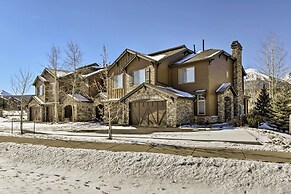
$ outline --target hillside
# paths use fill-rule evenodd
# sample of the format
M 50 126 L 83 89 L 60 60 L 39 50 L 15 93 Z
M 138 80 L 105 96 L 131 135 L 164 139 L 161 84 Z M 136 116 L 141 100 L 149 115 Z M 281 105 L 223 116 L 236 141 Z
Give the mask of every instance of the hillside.
M 245 81 L 253 81 L 258 80 L 265 81 L 269 81 L 270 79 L 267 75 L 253 68 L 250 68 L 245 70 L 247 74 L 246 78 L 245 76 Z
M 249 110 L 251 111 L 254 106 L 258 93 L 259 95 L 260 90 L 263 86 L 264 85 L 268 86 L 270 80 L 269 76 L 263 73 L 258 70 L 253 68 L 250 68 L 245 70 L 247 74 L 245 77 L 245 95 L 249 96 L 250 97 L 249 102 Z M 286 86 L 291 88 L 291 72 L 287 74 L 280 79 L 278 84 L 281 86 Z
M 0 96 L 10 96 L 13 95 L 9 93 L 4 90 L 0 90 Z
M 283 79 L 285 81 L 289 83 L 290 85 L 291 83 L 291 71 L 290 73 L 286 74 Z
M 268 83 L 270 80 L 269 76 L 263 73 L 258 70 L 253 68 L 250 68 L 245 70 L 247 74 L 245 77 L 245 88 L 246 90 L 251 89 L 260 89 L 263 85 L 264 84 L 268 84 Z M 282 84 L 291 84 L 291 72 L 289 73 L 288 73 L 284 76 L 278 81 Z

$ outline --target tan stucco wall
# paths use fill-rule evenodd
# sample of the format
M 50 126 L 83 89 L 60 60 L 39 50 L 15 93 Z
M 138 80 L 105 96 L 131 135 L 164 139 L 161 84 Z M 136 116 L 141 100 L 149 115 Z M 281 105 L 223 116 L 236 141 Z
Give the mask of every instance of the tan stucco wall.
M 217 102 L 218 104 L 216 91 L 221 84 L 224 83 L 229 83 L 233 84 L 233 60 L 229 58 L 228 58 L 224 55 L 218 56 L 218 54 L 210 64 L 209 67 L 209 89 L 207 93 L 208 111 L 208 115 L 217 115 Z M 226 75 L 227 70 L 228 72 L 228 78 Z

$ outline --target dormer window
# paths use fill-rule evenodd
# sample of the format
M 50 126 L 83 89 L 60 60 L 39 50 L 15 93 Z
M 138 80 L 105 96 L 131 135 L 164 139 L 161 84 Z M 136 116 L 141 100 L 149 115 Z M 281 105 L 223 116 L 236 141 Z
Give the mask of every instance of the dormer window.
M 36 93 L 37 92 L 36 96 L 37 95 L 43 95 L 44 94 L 43 85 L 40 85 L 37 89 Z
M 145 69 L 140 69 L 142 70 L 133 71 L 133 84 L 135 85 L 139 85 L 145 82 Z

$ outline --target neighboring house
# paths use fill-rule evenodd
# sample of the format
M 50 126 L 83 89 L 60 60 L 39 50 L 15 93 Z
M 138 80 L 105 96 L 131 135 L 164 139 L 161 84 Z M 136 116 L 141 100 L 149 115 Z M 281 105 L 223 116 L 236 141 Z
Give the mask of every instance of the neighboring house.
M 16 111 L 21 109 L 21 102 L 20 100 L 21 96 L 17 95 L 1 96 L 0 94 L 0 109 L 3 110 L 12 111 Z M 28 107 L 28 102 L 30 98 L 33 95 L 25 95 L 23 96 L 24 104 L 24 110 L 26 111 Z
M 81 67 L 72 72 L 60 70 L 55 71 L 54 69 L 45 68 L 41 74 L 42 75 L 37 76 L 33 84 L 35 87 L 35 95 L 29 100 L 29 120 L 34 121 L 47 122 L 51 122 L 54 120 L 55 108 L 55 104 L 57 104 L 57 109 L 59 121 L 86 121 L 94 119 L 94 114 L 96 115 L 92 99 L 97 95 L 97 91 L 93 89 L 93 84 L 100 81 L 100 72 L 103 70 L 95 63 Z M 74 94 L 72 94 L 72 82 L 76 81 L 76 85 Z M 55 75 L 57 78 L 57 83 L 55 83 Z M 57 94 L 57 98 L 55 102 L 55 94 Z
M 184 124 L 191 123 L 201 123 L 228 122 L 244 113 L 244 88 L 243 77 L 246 75 L 242 65 L 242 46 L 238 41 L 234 41 L 231 45 L 232 51 L 232 55 L 220 49 L 210 49 L 198 52 L 192 51 L 184 45 L 149 54 L 143 54 L 132 50 L 126 49 L 114 62 L 109 68 L 108 73 L 111 79 L 108 92 L 109 98 L 123 104 L 125 107 L 122 114 L 118 122 L 124 124 L 150 126 L 166 126 L 173 127 Z
M 19 95 L 11 95 L 13 94 L 1 95 L 0 93 L 0 117 L 2 117 L 4 116 L 3 111 L 20 111 L 21 109 L 21 96 Z M 24 95 L 23 97 L 23 101 L 24 111 L 27 112 L 28 108 L 28 104 L 29 100 L 32 95 Z

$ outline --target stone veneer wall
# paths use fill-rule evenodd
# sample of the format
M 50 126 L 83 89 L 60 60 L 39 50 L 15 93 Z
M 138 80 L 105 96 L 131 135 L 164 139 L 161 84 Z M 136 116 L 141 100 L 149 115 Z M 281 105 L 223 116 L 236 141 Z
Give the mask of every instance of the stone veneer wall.
M 190 124 L 194 122 L 194 103 L 192 99 L 179 98 L 176 100 L 177 114 L 177 125 L 188 124 Z
M 77 103 L 77 116 L 76 121 L 90 121 L 92 120 L 93 110 L 93 103 Z
M 218 121 L 218 116 L 206 116 L 201 115 L 197 116 L 194 116 L 194 123 L 197 124 L 205 124 L 209 123 L 209 124 L 213 123 L 217 123 Z
M 60 118 L 64 121 L 65 121 L 64 117 L 65 113 L 65 110 L 64 110 L 67 105 L 71 105 L 72 107 L 72 115 L 74 115 L 74 120 L 77 121 L 90 121 L 92 120 L 92 116 L 94 112 L 94 104 L 92 103 L 81 102 L 75 101 L 75 105 L 73 107 L 71 100 L 68 98 L 66 98 L 63 103 L 61 107 L 61 115 L 59 115 L 59 119 Z
M 124 124 L 129 124 L 129 103 L 134 101 L 141 100 L 165 100 L 166 102 L 166 109 L 167 119 L 166 117 L 168 127 L 176 127 L 177 123 L 177 114 L 176 103 L 176 99 L 150 88 L 147 88 L 143 87 L 128 98 L 126 99 L 125 104 L 126 104 L 124 118 Z
M 223 93 L 217 95 L 218 109 L 218 122 L 224 122 L 225 120 L 225 102 L 224 98 L 228 96 L 229 98 L 230 96 L 231 102 L 231 119 L 235 118 L 234 117 L 234 98 L 233 94 L 229 88 L 228 90 L 227 90 Z
M 120 124 L 125 125 L 123 124 L 128 124 L 128 120 L 127 122 L 125 118 L 127 111 L 126 112 L 127 108 L 126 110 L 125 104 L 118 101 L 112 101 L 108 102 L 103 102 L 104 107 L 104 111 L 103 120 L 105 122 L 109 122 L 108 119 L 108 106 L 110 106 L 111 114 L 111 123 L 114 124 Z

